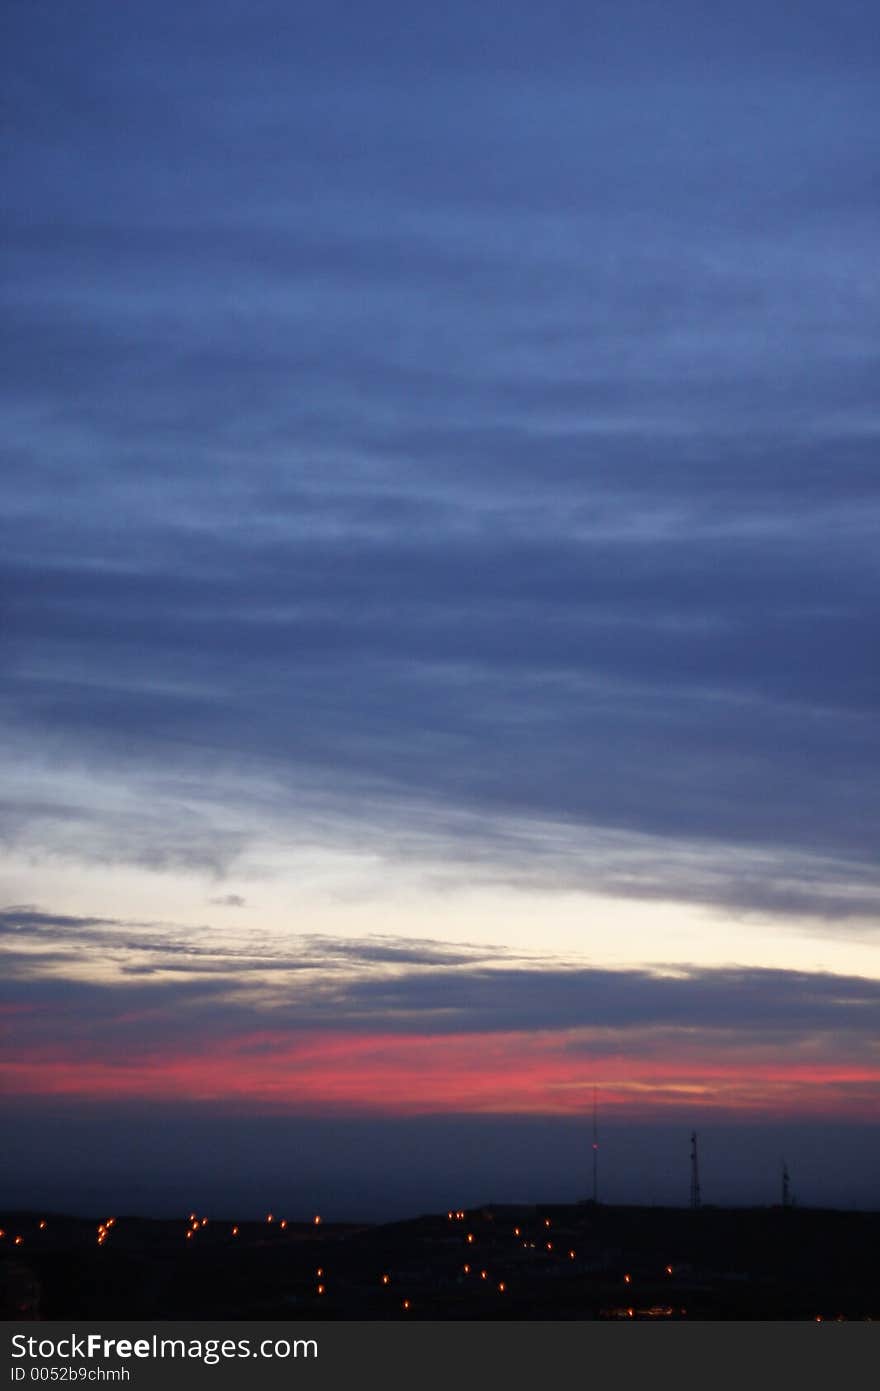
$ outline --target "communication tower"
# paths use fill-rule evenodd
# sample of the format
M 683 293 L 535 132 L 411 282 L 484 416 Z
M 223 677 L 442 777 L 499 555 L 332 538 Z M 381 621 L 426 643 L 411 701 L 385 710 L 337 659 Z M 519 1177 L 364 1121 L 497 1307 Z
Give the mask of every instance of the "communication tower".
M 691 1134 L 691 1174 L 690 1203 L 691 1209 L 696 1210 L 700 1208 L 701 1202 L 698 1161 L 697 1135 L 694 1130 Z

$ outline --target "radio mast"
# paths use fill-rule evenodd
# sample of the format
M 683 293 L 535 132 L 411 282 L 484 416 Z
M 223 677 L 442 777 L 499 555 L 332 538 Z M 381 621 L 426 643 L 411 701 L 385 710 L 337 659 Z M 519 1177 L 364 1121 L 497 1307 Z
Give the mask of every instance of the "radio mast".
M 594 1084 L 593 1093 L 592 1130 L 592 1200 L 594 1205 L 598 1205 L 598 1154 L 599 1148 L 597 1118 L 597 1090 Z
M 696 1210 L 700 1208 L 701 1202 L 698 1161 L 697 1135 L 694 1130 L 691 1134 L 691 1176 L 690 1203 L 691 1209 Z

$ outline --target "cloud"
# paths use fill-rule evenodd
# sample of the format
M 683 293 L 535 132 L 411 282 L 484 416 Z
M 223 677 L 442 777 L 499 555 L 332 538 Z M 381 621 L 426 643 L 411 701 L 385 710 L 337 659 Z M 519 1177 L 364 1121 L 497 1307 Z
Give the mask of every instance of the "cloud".
M 16 1038 L 53 1052 L 75 1039 L 86 1041 L 89 1056 L 114 1055 L 121 1044 L 161 1056 L 184 1042 L 204 1050 L 245 1038 L 264 1039 L 259 1049 L 270 1054 L 322 1034 L 354 1040 L 361 1036 L 483 1039 L 488 1048 L 494 1036 L 531 1037 L 538 1055 L 547 1037 L 568 1057 L 688 1055 L 785 1056 L 817 1068 L 834 1059 L 861 1060 L 869 1070 L 877 1065 L 880 982 L 820 972 L 682 966 L 636 970 L 612 970 L 467 944 L 370 937 L 341 939 L 306 932 L 272 947 L 254 931 L 232 938 L 161 924 L 111 922 L 11 908 L 2 912 L 5 1001 L 16 1008 Z M 83 948 L 88 947 L 89 973 L 81 967 Z
M 17 479 L 2 560 L 4 766 L 36 748 L 55 770 L 85 769 L 78 795 L 64 802 L 7 794 L 0 830 L 30 852 L 228 876 L 267 826 L 235 801 L 244 774 L 292 834 L 333 807 L 329 837 L 357 844 L 360 810 L 386 846 L 418 838 L 462 873 L 478 858 L 489 873 L 828 919 L 876 913 L 876 563 L 877 303 L 869 292 L 875 263 L 871 49 L 862 7 L 813 4 L 706 16 L 683 2 L 659 23 L 621 27 L 620 7 L 598 7 L 586 42 L 578 6 L 540 22 L 516 4 L 499 27 L 457 6 L 415 34 L 389 3 L 371 20 L 232 5 L 207 25 L 159 4 L 157 22 L 126 36 L 100 16 L 57 23 L 42 6 L 18 7 L 13 26 L 16 208 L 10 224 L 6 313 L 19 348 L 4 377 L 3 411 Z M 109 815 L 105 787 L 155 790 L 156 769 L 175 770 L 180 786 Z M 634 838 L 608 874 L 600 864 L 608 835 Z M 47 64 L 65 100 L 46 101 Z
M 121 977 L 178 974 L 196 978 L 223 977 L 232 993 L 252 974 L 307 972 L 320 975 L 339 973 L 348 976 L 358 969 L 389 967 L 450 967 L 475 963 L 487 956 L 506 958 L 509 954 L 498 948 L 488 951 L 471 944 L 377 936 L 349 939 L 306 932 L 293 933 L 279 938 L 248 925 L 234 933 L 226 935 L 210 925 L 181 927 L 172 924 L 47 913 L 25 904 L 0 910 L 0 950 L 8 976 L 39 981 L 44 963 L 66 962 L 72 974 L 83 975 L 78 964 L 83 947 L 88 947 L 94 982 L 106 981 L 110 965 Z
M 503 1159 L 526 1187 L 556 1156 L 557 1118 L 582 1126 L 585 1094 L 598 1079 L 606 1116 L 735 1117 L 731 1154 L 751 1121 L 877 1114 L 878 983 L 849 973 L 759 969 L 765 927 L 778 961 L 798 934 L 798 961 L 866 961 L 878 927 L 877 561 L 876 24 L 857 0 L 731 5 L 607 3 L 442 5 L 411 24 L 403 4 L 155 3 L 121 26 L 113 2 L 14 5 L 7 33 L 11 179 L 2 312 L 16 343 L 0 386 L 9 486 L 0 538 L 0 832 L 12 898 L 39 901 L 0 913 L 2 1065 L 26 1177 L 63 1152 L 102 1211 L 108 1162 L 148 1127 L 166 1158 L 145 1183 L 202 1185 L 191 1155 L 210 1154 L 283 1184 L 362 1183 L 366 1157 L 401 1202 L 429 1155 L 441 1199 L 491 1143 L 486 1194 Z M 631 901 L 687 911 L 738 966 L 702 968 L 670 941 L 668 966 L 615 971 L 553 954 L 553 895 L 589 895 L 585 940 L 613 939 Z M 532 952 L 469 943 L 460 888 L 494 907 L 541 895 Z M 869 1172 L 864 1131 L 830 1158 L 811 1131 L 821 1163 Z M 526 1161 L 511 1112 L 536 1117 Z M 364 934 L 380 907 L 406 934 Z M 101 913 L 78 913 L 99 866 Z M 347 931 L 311 931 L 314 903 Z M 260 905 L 291 895 L 264 927 Z M 427 940 L 418 908 L 436 904 Z

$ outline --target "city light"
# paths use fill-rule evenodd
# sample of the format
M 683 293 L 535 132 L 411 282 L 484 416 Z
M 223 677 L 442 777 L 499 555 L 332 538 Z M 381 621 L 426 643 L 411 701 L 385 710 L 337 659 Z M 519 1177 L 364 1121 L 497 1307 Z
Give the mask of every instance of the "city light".
M 577 1248 L 560 1246 L 558 1252 L 547 1228 L 551 1225 L 550 1218 L 523 1217 L 531 1223 L 537 1220 L 538 1232 L 544 1227 L 544 1238 L 539 1245 L 526 1237 L 521 1226 L 508 1227 L 501 1212 L 497 1217 L 489 1211 L 473 1214 L 481 1224 L 482 1257 L 488 1256 L 494 1267 L 493 1274 L 473 1262 L 473 1247 L 477 1239 L 477 1232 L 465 1230 L 465 1239 L 472 1251 L 463 1264 L 456 1264 L 456 1258 L 460 1261 L 460 1251 L 452 1234 L 437 1224 L 443 1213 L 436 1214 L 424 1233 L 429 1246 L 424 1255 L 428 1262 L 418 1279 L 423 1279 L 425 1292 L 433 1286 L 443 1301 L 453 1301 L 449 1307 L 454 1307 L 453 1286 L 459 1284 L 458 1299 L 463 1309 L 469 1297 L 474 1308 L 480 1308 L 480 1298 L 475 1291 L 482 1286 L 491 1302 L 490 1284 L 499 1296 L 509 1289 L 505 1275 L 514 1273 L 515 1251 L 519 1249 L 540 1253 L 541 1259 L 528 1267 L 530 1274 L 525 1280 L 565 1280 L 562 1258 L 566 1257 L 570 1263 L 576 1262 L 579 1254 Z M 609 1273 L 603 1262 L 597 1261 L 590 1253 L 589 1237 L 584 1235 L 590 1226 L 560 1215 L 560 1232 L 583 1237 L 587 1242 L 585 1259 L 578 1274 L 567 1277 L 568 1285 L 574 1280 L 579 1292 L 589 1301 L 593 1284 L 597 1290 L 611 1280 L 620 1279 L 630 1294 L 634 1295 L 635 1275 L 629 1270 L 617 1274 Z M 644 1297 L 639 1307 L 596 1308 L 595 1313 L 600 1318 L 647 1320 L 666 1320 L 686 1317 L 686 1310 L 666 1305 L 659 1301 L 654 1305 Z M 334 1301 L 328 1307 L 332 1313 L 349 1307 L 350 1301 L 358 1297 L 355 1292 L 362 1279 L 356 1274 L 354 1286 L 345 1251 L 336 1247 L 337 1227 L 334 1217 L 334 1231 L 330 1235 L 338 1253 L 334 1265 Z M 661 1264 L 658 1252 L 650 1263 L 646 1251 L 638 1254 L 634 1250 L 616 1259 L 634 1260 L 639 1266 L 640 1292 L 654 1284 L 658 1273 L 663 1273 L 665 1278 L 672 1277 L 676 1268 L 671 1263 Z M 382 1267 L 378 1262 L 395 1258 L 389 1249 L 383 1253 L 377 1247 L 377 1257 L 367 1281 L 377 1279 L 386 1291 L 393 1281 L 389 1270 Z M 17 1248 L 27 1243 L 34 1230 L 45 1231 L 49 1225 L 47 1219 L 35 1220 L 31 1216 L 28 1220 L 28 1235 L 15 1235 L 0 1227 L 0 1238 L 7 1238 Z M 320 1223 L 320 1217 L 289 1220 L 270 1213 L 265 1215 L 265 1221 L 282 1230 L 289 1229 L 291 1222 L 297 1227 L 297 1238 L 312 1223 Z M 108 1242 L 118 1220 L 112 1216 L 97 1223 L 87 1222 L 84 1226 L 86 1234 L 90 1226 L 95 1233 L 99 1249 Z M 322 1237 L 319 1248 L 306 1242 L 301 1249 L 299 1270 L 308 1284 L 307 1271 L 317 1249 L 328 1251 L 329 1239 Z M 184 1234 L 188 1244 L 209 1225 L 209 1219 L 192 1213 Z M 315 1296 L 325 1296 L 328 1291 L 325 1267 L 312 1267 L 314 1273 L 312 1286 Z M 392 1278 L 413 1285 L 408 1277 L 409 1264 L 405 1258 L 396 1263 L 397 1274 Z M 429 1302 L 432 1297 L 424 1293 L 421 1317 L 435 1317 L 435 1312 Z M 280 1257 L 281 1253 L 274 1242 L 261 1242 L 267 1260 L 271 1259 L 270 1246 Z M 226 1224 L 227 1234 L 236 1239 L 244 1230 L 237 1224 Z M 123 1242 L 127 1250 L 132 1239 L 137 1242 L 137 1228 L 131 1233 L 128 1224 Z M 288 1258 L 297 1260 L 297 1242 L 283 1246 Z M 398 1290 L 395 1295 L 404 1311 L 411 1309 L 411 1296 L 404 1301 Z M 167 1228 L 176 1237 L 179 1230 L 179 1219 L 173 1219 Z M 515 1287 L 519 1291 L 515 1307 L 524 1299 L 522 1279 Z M 820 1321 L 832 1321 L 834 1315 L 820 1315 L 807 1317 Z M 447 1212 L 447 1220 L 458 1220 L 459 1209 Z M 339 1226 L 339 1235 L 344 1239 L 347 1234 L 347 1223 Z M 571 1296 L 559 1291 L 566 1310 Z M 510 1247 L 506 1241 L 511 1233 L 516 1239 L 516 1248 Z M 462 1277 L 469 1282 L 468 1293 L 460 1289 Z M 231 1270 L 238 1263 L 230 1254 L 227 1258 Z M 555 1254 L 555 1262 L 543 1261 L 545 1254 Z M 585 1272 L 585 1291 L 580 1291 L 581 1275 Z M 493 1243 L 492 1221 L 499 1221 Z M 477 1286 L 469 1279 L 473 1273 L 482 1284 Z M 422 1285 L 416 1285 L 417 1302 Z M 185 1262 L 188 1258 L 181 1258 L 177 1247 L 177 1259 Z M 221 1220 L 217 1230 L 222 1232 L 224 1224 Z M 448 1253 L 442 1252 L 441 1247 L 451 1247 Z M 53 1250 L 57 1236 L 53 1228 Z M 249 1231 L 259 1230 L 249 1223 Z M 437 1255 L 428 1254 L 433 1246 Z M 499 1308 L 494 1317 L 502 1317 Z M 507 1250 L 507 1259 L 500 1253 Z M 374 1274 L 379 1264 L 379 1275 Z M 217 1255 L 222 1261 L 222 1251 Z M 647 1274 L 653 1268 L 654 1275 Z M 526 1283 L 526 1295 L 530 1291 Z M 440 1307 L 447 1308 L 445 1302 Z
M 105 1244 L 110 1232 L 110 1228 L 115 1224 L 116 1218 L 107 1218 L 105 1222 L 97 1224 L 97 1244 L 101 1246 Z

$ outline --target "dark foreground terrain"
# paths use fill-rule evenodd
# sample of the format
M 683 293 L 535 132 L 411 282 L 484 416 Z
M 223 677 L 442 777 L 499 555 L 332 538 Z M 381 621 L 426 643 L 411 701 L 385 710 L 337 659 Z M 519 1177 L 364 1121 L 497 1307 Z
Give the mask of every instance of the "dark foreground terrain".
M 458 1319 L 498 1320 L 609 1319 L 875 1319 L 880 1317 L 880 1213 L 784 1209 L 673 1209 L 584 1205 L 493 1207 L 372 1226 L 272 1221 L 242 1222 L 193 1214 L 177 1221 L 101 1215 L 92 1220 L 47 1214 L 0 1214 L 0 1315 L 6 1319 Z

